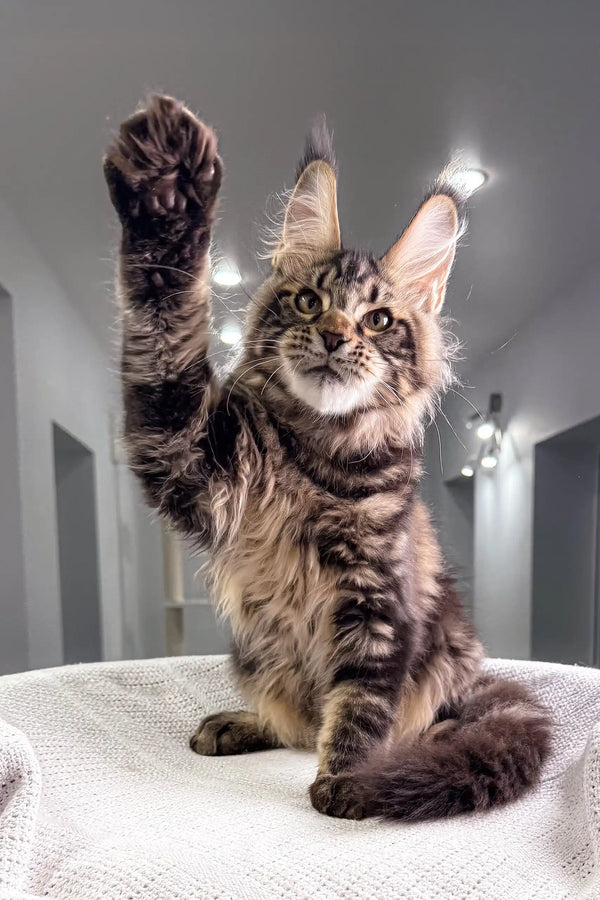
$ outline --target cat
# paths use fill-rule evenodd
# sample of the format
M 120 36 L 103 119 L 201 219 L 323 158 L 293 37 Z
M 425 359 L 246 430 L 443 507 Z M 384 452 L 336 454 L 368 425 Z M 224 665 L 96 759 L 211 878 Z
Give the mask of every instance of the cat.
M 266 279 L 250 303 L 240 361 L 222 385 L 209 363 L 210 288 L 209 245 L 223 168 L 213 131 L 174 98 L 155 95 L 123 125 L 104 158 L 105 177 L 122 226 L 119 277 L 123 324 L 122 371 L 126 440 L 131 468 L 141 480 L 148 503 L 196 546 L 211 551 L 210 577 L 219 608 L 232 621 L 232 667 L 249 709 L 207 716 L 189 742 L 198 754 L 221 756 L 289 746 L 317 750 L 319 767 L 309 797 L 318 812 L 350 819 L 377 816 L 415 821 L 489 808 L 516 799 L 537 783 L 551 744 L 551 718 L 525 686 L 482 674 L 483 650 L 448 578 L 427 509 L 419 497 L 424 424 L 451 377 L 451 356 L 441 311 L 457 243 L 465 227 L 464 203 L 443 173 L 400 238 L 382 257 L 342 247 L 336 201 L 336 170 L 330 138 L 322 127 L 309 136 Z

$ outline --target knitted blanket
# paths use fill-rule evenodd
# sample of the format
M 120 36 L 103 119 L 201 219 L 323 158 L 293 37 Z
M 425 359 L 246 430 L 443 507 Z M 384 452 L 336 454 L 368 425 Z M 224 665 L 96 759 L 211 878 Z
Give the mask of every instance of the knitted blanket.
M 313 753 L 280 750 L 227 758 L 201 758 L 188 749 L 187 738 L 204 714 L 241 705 L 228 674 L 227 657 L 203 657 L 75 666 L 0 678 L 0 900 L 142 898 L 146 900 L 312 898 L 452 898 L 568 900 L 600 897 L 600 671 L 539 663 L 494 661 L 487 664 L 492 671 L 526 680 L 554 711 L 557 725 L 555 747 L 540 789 L 515 805 L 488 813 L 417 825 L 367 820 L 356 822 L 327 818 L 312 810 L 306 791 L 317 769 Z

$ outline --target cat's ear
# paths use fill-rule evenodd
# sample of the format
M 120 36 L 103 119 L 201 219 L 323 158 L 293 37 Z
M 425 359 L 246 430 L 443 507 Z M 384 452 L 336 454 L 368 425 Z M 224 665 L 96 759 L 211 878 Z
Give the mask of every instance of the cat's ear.
M 304 155 L 298 167 L 296 185 L 286 206 L 283 228 L 272 261 L 274 266 L 293 266 L 298 262 L 341 249 L 341 241 L 337 207 L 336 167 L 331 135 L 326 126 L 326 121 L 322 118 L 316 121 L 307 139 Z
M 448 281 L 455 255 L 456 245 L 464 227 L 460 203 L 449 194 L 437 193 L 425 201 L 403 234 L 382 259 L 383 266 L 389 276 L 399 287 L 410 292 L 426 311 L 439 313 L 443 305 Z
M 325 160 L 317 160 L 310 163 L 301 173 L 285 210 L 285 217 L 280 241 L 272 260 L 274 266 L 290 265 L 315 256 L 340 249 L 341 243 L 337 207 L 336 177 L 333 168 Z

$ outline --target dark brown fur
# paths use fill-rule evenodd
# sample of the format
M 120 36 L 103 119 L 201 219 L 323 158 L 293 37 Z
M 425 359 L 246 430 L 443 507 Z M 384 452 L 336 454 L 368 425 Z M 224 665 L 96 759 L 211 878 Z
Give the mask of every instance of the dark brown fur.
M 148 502 L 198 546 L 211 549 L 213 592 L 234 627 L 234 669 L 252 712 L 221 713 L 203 720 L 190 742 L 194 751 L 212 756 L 284 746 L 317 748 L 320 768 L 310 793 L 314 807 L 325 814 L 357 818 L 372 814 L 414 820 L 449 815 L 509 801 L 536 783 L 549 745 L 549 718 L 533 697 L 521 685 L 486 681 L 480 676 L 481 647 L 448 580 L 427 511 L 418 497 L 423 422 L 449 378 L 449 350 L 439 312 L 463 219 L 459 200 L 442 179 L 403 236 L 382 259 L 340 247 L 330 142 L 323 134 L 307 148 L 270 274 L 249 309 L 243 354 L 225 384 L 216 381 L 207 358 L 210 290 L 207 251 L 221 173 L 214 134 L 176 101 L 158 96 L 124 125 L 104 160 L 106 178 L 123 226 L 120 278 L 123 307 L 123 373 L 126 435 L 131 465 L 143 483 Z M 386 327 L 377 332 L 371 308 Z

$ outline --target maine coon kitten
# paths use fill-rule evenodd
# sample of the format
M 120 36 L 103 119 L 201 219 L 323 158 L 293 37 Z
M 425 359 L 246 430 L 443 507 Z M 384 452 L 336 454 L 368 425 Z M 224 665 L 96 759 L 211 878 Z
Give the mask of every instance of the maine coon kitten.
M 330 143 L 324 132 L 308 142 L 269 275 L 251 303 L 240 364 L 223 385 L 214 378 L 208 356 L 210 305 L 208 246 L 222 170 L 213 132 L 176 100 L 158 96 L 123 125 L 105 159 L 105 175 L 123 227 L 120 272 L 123 307 L 123 380 L 130 466 L 143 482 L 148 502 L 197 545 L 211 549 L 213 593 L 234 627 L 234 669 L 251 711 L 222 712 L 204 719 L 191 739 L 192 750 L 205 755 L 233 754 L 285 746 L 318 749 L 318 773 L 309 793 L 316 810 L 349 819 L 377 815 L 415 820 L 483 809 L 515 799 L 536 783 L 551 740 L 548 715 L 522 685 L 481 676 L 482 649 L 456 598 L 419 492 L 423 422 L 449 377 L 449 359 L 439 315 L 464 216 L 457 194 L 441 179 L 401 237 L 382 258 L 342 248 L 336 205 L 336 179 Z

